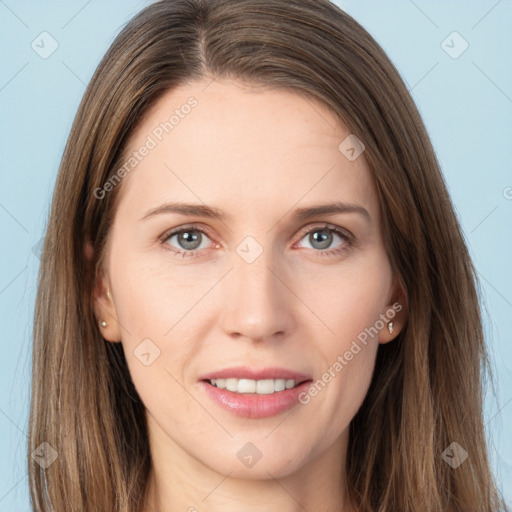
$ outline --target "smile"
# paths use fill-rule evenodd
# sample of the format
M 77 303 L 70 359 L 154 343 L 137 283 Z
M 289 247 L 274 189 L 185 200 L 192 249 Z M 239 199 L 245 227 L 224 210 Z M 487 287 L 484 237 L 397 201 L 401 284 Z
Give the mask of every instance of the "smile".
M 240 394 L 248 394 L 267 395 L 293 388 L 298 384 L 294 379 L 268 379 L 260 380 L 246 379 L 228 378 L 226 379 L 215 379 L 209 380 L 210 384 L 220 389 L 225 389 L 232 392 Z

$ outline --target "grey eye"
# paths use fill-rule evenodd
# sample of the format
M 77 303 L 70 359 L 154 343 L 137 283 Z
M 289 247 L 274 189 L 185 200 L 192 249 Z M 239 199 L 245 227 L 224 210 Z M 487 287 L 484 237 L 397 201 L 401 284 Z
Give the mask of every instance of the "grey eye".
M 313 247 L 321 250 L 326 249 L 331 245 L 333 238 L 332 230 L 328 229 L 316 229 L 310 233 L 308 240 L 312 243 Z
M 335 250 L 337 247 L 331 248 L 335 236 L 336 237 L 341 240 L 341 247 L 349 243 L 348 237 L 340 231 L 336 229 L 327 227 L 319 227 L 311 230 L 303 237 L 303 241 L 306 238 L 311 248 L 323 252 L 329 248 Z
M 178 249 L 182 249 L 184 250 L 191 251 L 195 250 L 199 248 L 203 240 L 204 233 L 196 229 L 188 229 L 172 234 L 167 240 L 168 242 L 175 237 L 177 238 Z

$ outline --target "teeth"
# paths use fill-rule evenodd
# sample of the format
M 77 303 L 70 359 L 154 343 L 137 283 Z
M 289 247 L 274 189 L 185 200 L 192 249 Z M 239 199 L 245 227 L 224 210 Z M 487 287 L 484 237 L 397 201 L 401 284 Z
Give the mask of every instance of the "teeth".
M 295 379 L 270 379 L 260 380 L 244 379 L 228 378 L 226 379 L 216 379 L 210 380 L 211 384 L 216 387 L 241 394 L 254 393 L 263 395 L 281 391 L 295 387 L 296 383 Z
M 289 389 L 294 387 L 295 385 L 295 380 L 291 379 L 289 379 L 285 381 L 285 385 L 286 389 Z

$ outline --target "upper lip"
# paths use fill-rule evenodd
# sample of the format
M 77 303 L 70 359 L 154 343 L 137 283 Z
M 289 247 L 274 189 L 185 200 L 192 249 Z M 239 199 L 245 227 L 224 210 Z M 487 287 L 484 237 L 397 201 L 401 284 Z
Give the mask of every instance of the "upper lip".
M 251 379 L 254 380 L 277 379 L 292 379 L 299 383 L 304 381 L 311 380 L 311 376 L 306 374 L 285 368 L 275 367 L 270 367 L 259 369 L 252 368 L 245 366 L 237 366 L 216 371 L 203 375 L 199 380 L 210 380 L 224 378 Z

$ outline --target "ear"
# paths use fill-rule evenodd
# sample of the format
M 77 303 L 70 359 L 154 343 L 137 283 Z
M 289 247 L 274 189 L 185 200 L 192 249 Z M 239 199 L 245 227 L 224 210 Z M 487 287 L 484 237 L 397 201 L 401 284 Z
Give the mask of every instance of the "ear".
M 401 279 L 395 277 L 390 299 L 385 310 L 381 316 L 384 325 L 379 334 L 379 343 L 384 344 L 393 340 L 397 337 L 404 327 L 408 314 L 408 301 L 406 291 Z
M 93 287 L 93 296 L 95 320 L 102 335 L 107 341 L 116 342 L 121 341 L 121 331 L 114 303 L 112 289 L 110 285 L 107 273 L 102 266 L 97 272 L 93 272 L 95 281 Z M 84 252 L 91 265 L 94 261 L 94 250 L 90 242 L 86 241 L 84 247 Z M 102 322 L 106 322 L 106 327 L 101 326 Z

